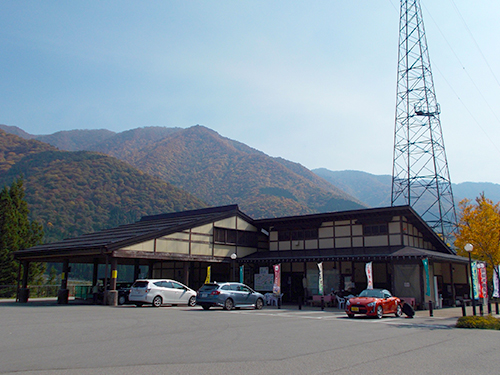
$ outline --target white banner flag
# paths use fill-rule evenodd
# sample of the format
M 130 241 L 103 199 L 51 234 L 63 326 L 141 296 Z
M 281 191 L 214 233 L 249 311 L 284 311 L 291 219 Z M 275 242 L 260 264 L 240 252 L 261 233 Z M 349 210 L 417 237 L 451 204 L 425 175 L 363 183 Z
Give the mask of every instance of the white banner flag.
M 366 263 L 365 268 L 367 280 L 367 289 L 373 289 L 373 279 L 372 266 L 372 262 L 368 262 L 370 263 Z
M 319 295 L 324 295 L 323 282 L 323 266 L 322 262 L 320 263 L 318 263 L 319 273 Z
M 494 265 L 493 280 L 493 293 L 492 297 L 495 298 L 500 298 L 499 278 L 500 265 L 499 267 L 499 265 L 495 266 Z

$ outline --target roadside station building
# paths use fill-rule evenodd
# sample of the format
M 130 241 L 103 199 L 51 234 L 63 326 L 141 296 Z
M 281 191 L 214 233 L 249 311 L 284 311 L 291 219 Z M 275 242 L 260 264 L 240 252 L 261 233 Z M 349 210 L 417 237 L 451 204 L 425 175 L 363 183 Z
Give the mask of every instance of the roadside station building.
M 16 252 L 15 256 L 23 266 L 23 275 L 27 274 L 30 262 L 59 262 L 64 265 L 58 303 L 66 303 L 68 298 L 67 281 L 71 263 L 93 264 L 93 286 L 97 281 L 99 264 L 106 265 L 106 282 L 109 286 L 107 302 L 115 306 L 117 297 L 116 284 L 120 277 L 117 273 L 118 265 L 134 266 L 134 280 L 140 277 L 176 279 L 196 290 L 204 283 L 209 265 L 212 281 L 238 280 L 241 270 L 244 282 L 262 292 L 269 292 L 269 285 L 261 282 L 272 274 L 272 265 L 281 264 L 281 288 L 284 302 L 296 302 L 305 285 L 308 296 L 318 294 L 318 263 L 322 263 L 324 293 L 343 291 L 354 294 L 366 288 L 367 280 L 365 270 L 366 263 L 372 262 L 374 287 L 390 289 L 394 295 L 414 301 L 417 308 L 424 308 L 430 300 L 437 305 L 454 305 L 456 300 L 469 298 L 468 259 L 457 256 L 427 224 L 408 206 L 367 209 L 255 220 L 240 211 L 237 205 L 226 206 L 143 217 L 140 221 L 58 242 L 40 245 Z M 21 301 L 27 301 L 29 294 L 27 278 L 23 277 L 19 295 Z M 424 259 L 429 267 L 424 267 Z

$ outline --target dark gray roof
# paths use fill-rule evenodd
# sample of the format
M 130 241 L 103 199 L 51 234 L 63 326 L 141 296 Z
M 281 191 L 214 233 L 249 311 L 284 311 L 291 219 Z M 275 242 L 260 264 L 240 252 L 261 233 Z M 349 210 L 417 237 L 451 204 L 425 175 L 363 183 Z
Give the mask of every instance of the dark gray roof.
M 240 211 L 237 205 L 217 207 L 143 217 L 140 221 L 134 223 L 83 235 L 78 237 L 63 240 L 59 242 L 44 244 L 15 252 L 15 259 L 32 259 L 42 257 L 78 254 L 82 255 L 99 254 L 107 253 L 134 244 L 139 243 L 163 236 L 237 215 L 252 223 L 252 219 Z

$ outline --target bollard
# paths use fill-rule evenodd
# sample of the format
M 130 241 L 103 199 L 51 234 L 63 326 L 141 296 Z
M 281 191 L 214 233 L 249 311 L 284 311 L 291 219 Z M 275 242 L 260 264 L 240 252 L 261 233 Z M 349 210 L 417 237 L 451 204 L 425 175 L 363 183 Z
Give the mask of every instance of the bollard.
M 463 317 L 467 316 L 466 313 L 466 307 L 465 303 L 462 303 L 461 307 L 462 309 L 462 315 Z
M 281 299 L 278 295 L 277 301 L 277 305 L 278 309 L 281 309 Z
M 300 296 L 298 298 L 298 309 L 301 310 L 302 308 L 302 298 L 304 297 Z
M 431 301 L 429 301 L 429 316 L 432 317 L 433 317 L 433 302 Z
M 499 312 L 499 304 L 497 301 L 495 304 L 496 313 L 498 316 Z
M 474 298 L 472 301 L 473 313 L 473 315 L 476 316 L 476 306 Z
M 491 307 L 491 303 L 489 300 L 487 305 L 488 315 L 491 315 L 492 310 Z
M 321 296 L 321 310 L 324 311 L 324 306 L 325 308 L 324 301 L 324 296 Z
M 480 316 L 483 316 L 484 315 L 483 310 L 483 305 L 482 302 L 479 306 Z

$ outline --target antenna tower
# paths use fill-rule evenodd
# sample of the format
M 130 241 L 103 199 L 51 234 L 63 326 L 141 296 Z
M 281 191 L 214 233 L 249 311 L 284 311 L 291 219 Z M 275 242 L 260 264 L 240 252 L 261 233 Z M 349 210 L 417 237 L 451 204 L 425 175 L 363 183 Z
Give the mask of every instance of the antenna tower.
M 424 220 L 447 242 L 451 242 L 456 224 L 456 215 L 440 120 L 440 108 L 436 98 L 421 9 L 419 0 L 401 0 L 399 34 L 398 72 L 392 183 L 391 205 L 408 205 L 415 209 Z

